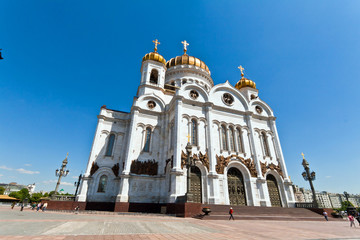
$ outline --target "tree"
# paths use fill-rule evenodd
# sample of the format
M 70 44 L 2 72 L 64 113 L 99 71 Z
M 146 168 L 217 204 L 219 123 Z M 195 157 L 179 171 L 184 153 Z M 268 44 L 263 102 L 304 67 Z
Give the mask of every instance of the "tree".
M 5 191 L 5 188 L 4 187 L 0 187 L 0 195 L 3 195 Z
M 24 188 L 19 191 L 17 192 L 12 192 L 8 195 L 11 197 L 13 197 L 21 200 L 22 202 L 25 198 L 29 199 L 30 197 L 30 196 L 29 192 L 27 188 Z
M 20 192 L 11 192 L 9 195 L 9 197 L 12 197 L 17 199 L 21 199 L 21 197 L 19 193 Z
M 41 193 L 33 193 L 30 198 L 30 202 L 39 202 L 41 197 L 43 197 L 43 194 Z
M 349 201 L 344 201 L 341 203 L 341 207 L 336 210 L 341 211 L 346 211 L 349 206 L 352 206 L 353 208 L 353 204 Z

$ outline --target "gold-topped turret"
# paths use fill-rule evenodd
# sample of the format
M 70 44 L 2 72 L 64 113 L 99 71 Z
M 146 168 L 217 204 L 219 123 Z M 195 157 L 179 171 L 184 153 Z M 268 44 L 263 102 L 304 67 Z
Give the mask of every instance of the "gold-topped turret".
M 166 61 L 163 56 L 160 55 L 157 51 L 157 45 L 160 45 L 160 43 L 156 38 L 154 41 L 153 39 L 153 43 L 155 44 L 154 52 L 149 53 L 144 56 L 142 60 L 142 62 L 147 61 L 145 60 L 150 60 L 157 61 L 165 65 L 166 63 Z
M 181 42 L 183 45 L 184 54 L 182 56 L 178 56 L 174 58 L 172 58 L 166 63 L 166 67 L 169 68 L 179 65 L 193 65 L 200 68 L 204 69 L 206 72 L 210 74 L 210 72 L 208 66 L 202 61 L 198 58 L 191 56 L 190 56 L 186 53 L 187 51 L 187 46 L 190 44 L 185 40 Z
M 241 65 L 238 67 L 241 72 L 241 79 L 236 83 L 235 88 L 239 89 L 239 90 L 244 87 L 250 87 L 256 89 L 256 83 L 251 80 L 244 77 L 244 69 Z

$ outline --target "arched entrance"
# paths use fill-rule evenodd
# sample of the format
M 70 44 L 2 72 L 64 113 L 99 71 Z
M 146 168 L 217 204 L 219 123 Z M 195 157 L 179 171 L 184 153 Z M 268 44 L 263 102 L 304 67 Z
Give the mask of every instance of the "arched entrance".
M 193 196 L 193 202 L 200 203 L 202 203 L 202 191 L 201 176 L 201 172 L 199 168 L 195 166 L 194 166 L 192 167 L 191 168 L 191 177 L 190 192 Z
M 227 174 L 228 180 L 228 185 L 229 197 L 230 205 L 233 205 L 246 206 L 246 196 L 244 184 L 243 177 L 240 171 L 236 168 L 230 168 Z
M 277 182 L 274 176 L 270 174 L 268 174 L 266 178 L 267 182 L 268 189 L 269 195 L 270 200 L 272 208 L 273 207 L 282 207 L 280 195 Z

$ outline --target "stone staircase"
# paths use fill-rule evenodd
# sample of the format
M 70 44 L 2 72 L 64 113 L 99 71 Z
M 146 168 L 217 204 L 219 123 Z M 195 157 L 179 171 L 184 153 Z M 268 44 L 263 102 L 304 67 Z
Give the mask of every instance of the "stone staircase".
M 265 207 L 243 206 L 232 206 L 234 211 L 233 215 L 236 220 L 267 220 L 290 221 L 325 221 L 323 216 L 312 211 L 304 208 L 292 208 L 270 207 Z M 228 205 L 206 205 L 206 207 L 210 207 L 211 211 L 210 215 L 200 214 L 193 218 L 204 220 L 229 220 L 229 214 L 228 214 L 230 206 Z M 329 215 L 329 221 L 337 221 L 338 219 L 333 218 Z M 205 205 L 202 206 L 205 207 Z

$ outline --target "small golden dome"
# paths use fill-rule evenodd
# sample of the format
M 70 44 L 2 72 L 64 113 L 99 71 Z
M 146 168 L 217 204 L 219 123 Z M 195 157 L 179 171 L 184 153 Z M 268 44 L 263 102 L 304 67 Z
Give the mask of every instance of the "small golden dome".
M 147 60 L 150 60 L 157 61 L 164 64 L 165 66 L 166 62 L 166 61 L 163 56 L 162 57 L 159 53 L 155 52 L 152 52 L 147 54 L 143 57 L 142 62 L 143 62 Z
M 248 79 L 243 76 L 242 77 L 237 83 L 236 82 L 235 88 L 239 89 L 239 90 L 244 87 L 250 87 L 256 89 L 256 85 L 254 81 L 253 83 L 253 81 Z
M 195 57 L 185 54 L 181 56 L 178 56 L 167 61 L 166 66 L 168 68 L 179 65 L 192 65 L 196 66 L 205 70 L 210 74 L 209 68 L 208 67 L 204 62 L 199 59 Z

